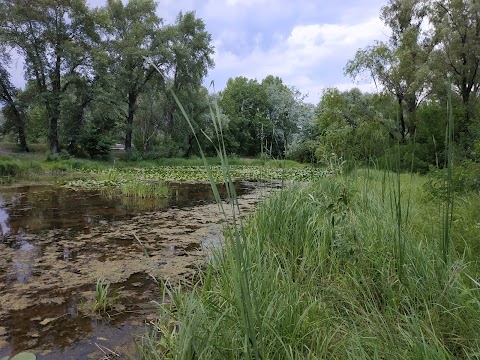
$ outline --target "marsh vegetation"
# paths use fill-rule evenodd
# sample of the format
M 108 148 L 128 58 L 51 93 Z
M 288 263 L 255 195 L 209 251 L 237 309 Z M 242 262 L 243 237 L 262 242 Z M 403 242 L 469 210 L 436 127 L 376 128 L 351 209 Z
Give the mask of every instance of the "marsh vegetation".
M 259 80 L 240 76 L 229 79 L 221 92 L 213 95 L 201 84 L 213 62 L 213 46 L 203 21 L 192 12 L 179 14 L 174 24 L 162 24 L 152 0 L 108 1 L 103 8 L 89 9 L 85 1 L 33 1 L 27 5 L 13 0 L 0 1 L 0 51 L 0 87 L 2 142 L 0 153 L 1 199 L 0 283 L 6 285 L 0 293 L 0 355 L 11 355 L 27 348 L 48 352 L 49 334 L 57 334 L 53 356 L 88 356 L 80 350 L 93 332 L 102 339 L 107 327 L 91 321 L 94 312 L 127 329 L 113 341 L 148 324 L 146 335 L 137 338 L 134 357 L 146 359 L 457 359 L 480 358 L 480 86 L 479 2 L 463 0 L 442 1 L 388 0 L 379 15 L 390 31 L 388 39 L 359 50 L 344 70 L 353 80 L 368 74 L 379 88 L 377 93 L 326 88 L 317 105 L 307 103 L 303 94 L 273 74 Z M 25 56 L 26 89 L 18 89 L 11 83 L 9 50 Z M 250 217 L 244 218 L 273 187 L 278 188 Z M 138 311 L 143 320 L 133 326 L 126 314 Z M 36 304 L 31 294 L 49 293 Z M 102 199 L 94 214 L 88 204 Z M 21 221 L 33 214 L 38 218 L 28 223 Z M 83 301 L 88 311 L 78 310 Z M 215 245 L 207 252 L 205 242 Z

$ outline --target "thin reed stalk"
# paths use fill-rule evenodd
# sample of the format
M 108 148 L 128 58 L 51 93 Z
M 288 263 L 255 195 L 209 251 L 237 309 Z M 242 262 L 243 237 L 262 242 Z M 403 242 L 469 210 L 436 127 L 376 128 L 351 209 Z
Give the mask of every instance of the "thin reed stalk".
M 453 206 L 454 202 L 453 183 L 453 175 L 452 177 L 454 162 L 454 124 L 452 102 L 452 95 L 451 84 L 448 82 L 447 91 L 447 109 L 448 117 L 445 138 L 446 148 L 445 167 L 447 170 L 447 175 L 445 180 L 446 198 L 442 205 L 442 239 L 441 250 L 444 263 L 447 264 L 449 259 L 451 238 L 451 225 L 453 221 Z

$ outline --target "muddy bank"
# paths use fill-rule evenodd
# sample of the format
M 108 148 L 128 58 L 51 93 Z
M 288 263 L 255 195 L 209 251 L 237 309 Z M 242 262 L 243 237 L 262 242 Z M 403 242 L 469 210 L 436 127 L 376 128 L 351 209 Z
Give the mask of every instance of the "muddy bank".
M 47 229 L 42 221 L 32 228 L 26 227 L 12 231 L 14 221 L 3 222 L 5 236 L 0 244 L 0 324 L 0 357 L 24 350 L 34 351 L 42 359 L 86 358 L 93 352 L 92 358 L 100 358 L 102 354 L 95 343 L 113 349 L 131 345 L 131 334 L 144 332 L 144 324 L 155 317 L 156 308 L 152 301 L 161 301 L 159 286 L 153 278 L 167 280 L 172 284 L 191 277 L 206 260 L 205 244 L 219 241 L 223 217 L 216 204 L 209 204 L 183 207 L 175 206 L 152 212 L 126 215 L 122 218 L 98 219 L 78 228 L 64 225 Z M 88 316 L 89 304 L 94 297 L 95 284 L 99 277 L 110 283 L 119 299 L 110 319 L 100 319 Z M 251 187 L 247 193 L 238 198 L 242 215 L 250 213 L 256 205 L 271 189 Z M 76 204 L 80 213 L 81 201 Z M 26 211 L 35 211 L 25 206 Z

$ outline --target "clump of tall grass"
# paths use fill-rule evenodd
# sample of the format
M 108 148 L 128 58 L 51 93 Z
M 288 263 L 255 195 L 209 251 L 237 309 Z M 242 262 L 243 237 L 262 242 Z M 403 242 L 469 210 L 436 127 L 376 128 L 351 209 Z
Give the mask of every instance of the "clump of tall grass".
M 131 198 L 150 199 L 159 198 L 167 196 L 169 192 L 169 188 L 167 184 L 163 182 L 154 182 L 132 181 L 128 181 L 120 184 L 120 190 L 121 194 L 127 197 Z
M 110 288 L 110 284 L 103 279 L 98 279 L 96 283 L 95 294 L 95 298 L 93 303 L 92 308 L 93 313 L 100 314 L 100 315 L 104 314 L 108 314 L 114 307 L 116 303 L 117 297 L 112 292 Z
M 248 358 L 250 340 L 239 304 L 239 275 L 246 273 L 252 302 L 248 304 L 256 321 L 251 326 L 259 340 L 257 344 L 260 356 L 265 359 L 334 358 L 475 358 L 480 352 L 480 320 L 479 285 L 470 280 L 476 276 L 468 272 L 463 258 L 459 255 L 451 267 L 445 267 L 433 236 L 441 236 L 440 228 L 432 232 L 431 225 L 436 206 L 435 202 L 423 202 L 423 179 L 415 176 L 408 185 L 412 194 L 410 206 L 410 221 L 403 226 L 404 246 L 403 277 L 408 281 L 400 281 L 394 243 L 397 229 L 397 220 L 391 212 L 393 198 L 381 199 L 382 173 L 377 171 L 357 171 L 347 178 L 338 176 L 323 179 L 304 188 L 287 189 L 268 200 L 240 231 L 245 244 L 242 256 L 250 260 L 239 270 L 233 254 L 232 233 L 224 251 L 218 252 L 198 287 L 192 292 L 173 293 L 175 311 L 168 315 L 180 323 L 174 330 L 159 326 L 157 330 L 170 340 L 155 350 L 167 358 L 184 358 L 213 359 Z M 402 198 L 403 205 L 406 209 L 408 198 Z M 464 260 L 479 261 L 474 257 Z M 364 186 L 366 176 L 369 186 Z
M 12 161 L 6 160 L 1 160 L 0 163 L 0 176 L 4 177 L 7 176 L 14 176 L 19 175 L 22 169 L 21 168 L 19 164 Z
M 23 160 L 19 159 L 11 159 L 7 157 L 2 157 L 0 160 L 0 184 L 10 184 L 19 179 L 29 179 L 33 178 L 44 171 L 41 166 L 37 161 L 27 159 Z
M 480 355 L 480 316 L 479 285 L 467 262 L 480 260 L 451 252 L 451 261 L 445 264 L 436 244 L 442 237 L 442 218 L 436 216 L 437 203 L 424 196 L 424 179 L 411 175 L 406 182 L 398 170 L 395 177 L 386 172 L 353 170 L 348 173 L 318 179 L 307 186 L 284 189 L 264 203 L 246 225 L 234 218 L 233 227 L 226 229 L 225 247 L 217 251 L 198 285 L 188 292 L 178 289 L 167 292 L 174 305 L 163 306 L 164 316 L 152 333 L 143 343 L 139 354 L 140 358 L 203 359 L 315 359 L 321 358 L 432 359 L 475 358 Z M 227 189 L 230 183 L 229 168 L 222 145 L 222 130 L 211 111 L 218 138 L 217 144 Z M 186 119 L 190 122 L 181 105 L 173 94 Z M 232 210 L 235 215 L 236 202 L 232 201 Z M 230 196 L 235 200 L 235 192 L 231 189 Z M 218 204 L 223 207 L 217 192 Z

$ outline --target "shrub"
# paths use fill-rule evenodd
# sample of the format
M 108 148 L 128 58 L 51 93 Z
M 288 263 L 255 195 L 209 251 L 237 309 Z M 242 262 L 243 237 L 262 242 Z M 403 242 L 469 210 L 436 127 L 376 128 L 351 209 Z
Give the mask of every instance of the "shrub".
M 22 168 L 17 164 L 11 161 L 5 160 L 0 160 L 0 176 L 15 176 L 21 173 Z

